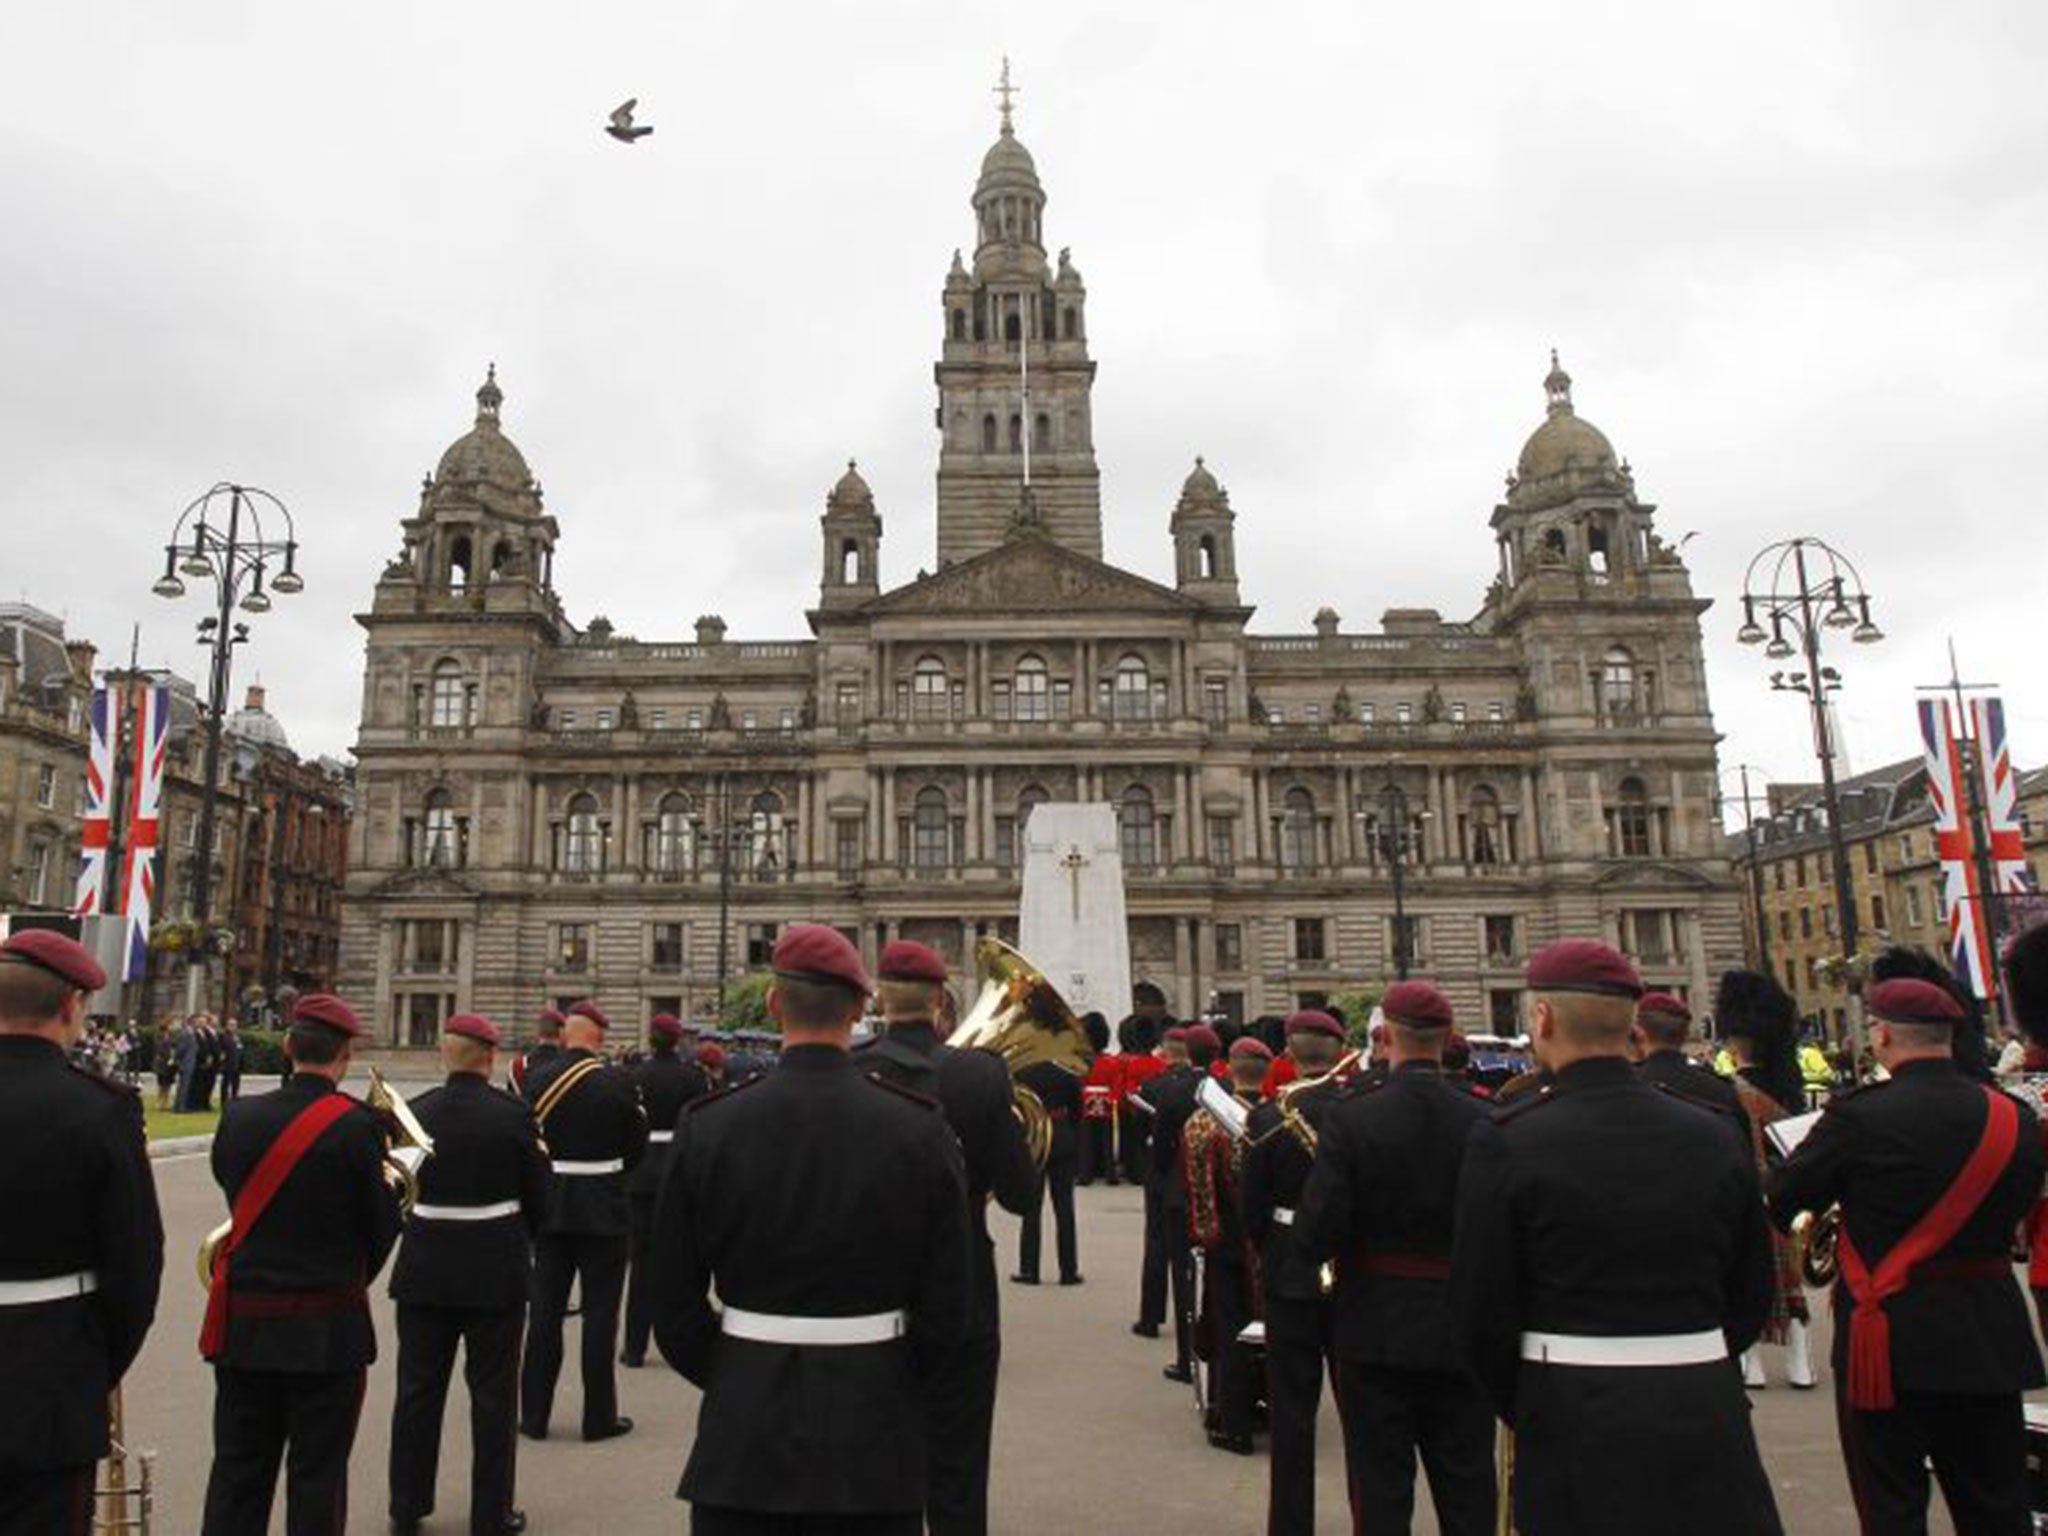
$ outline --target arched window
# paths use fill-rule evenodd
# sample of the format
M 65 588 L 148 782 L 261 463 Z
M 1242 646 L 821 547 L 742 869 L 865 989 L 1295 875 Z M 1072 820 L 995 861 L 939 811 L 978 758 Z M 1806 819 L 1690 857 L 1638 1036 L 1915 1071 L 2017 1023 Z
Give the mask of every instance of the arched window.
M 1622 857 L 1647 857 L 1652 853 L 1651 830 L 1651 815 L 1646 786 L 1640 778 L 1631 776 L 1622 780 L 1618 790 L 1618 803 L 1612 815 L 1614 851 Z
M 1008 436 L 1008 446 L 1011 453 L 1021 453 L 1023 448 L 1022 427 L 1022 418 L 1020 414 L 1013 414 L 1009 417 Z
M 429 792 L 424 803 L 422 822 L 422 856 L 420 862 L 430 867 L 447 868 L 460 867 L 464 861 L 458 825 L 451 796 L 447 789 L 437 788 Z
M 853 584 L 859 580 L 860 549 L 856 540 L 849 538 L 843 541 L 840 553 L 840 580 L 842 584 Z
M 951 339 L 957 343 L 966 340 L 967 324 L 967 318 L 964 310 L 956 308 L 951 313 Z
M 1490 786 L 1480 785 L 1473 789 L 1467 810 L 1467 861 L 1474 866 L 1492 866 L 1503 862 L 1505 852 L 1502 834 L 1501 808 L 1497 793 Z
M 989 453 L 995 452 L 998 445 L 998 432 L 997 419 L 993 413 L 985 413 L 982 419 L 982 451 Z
M 1601 712 L 1608 716 L 1625 716 L 1634 712 L 1636 705 L 1636 669 L 1630 652 L 1625 647 L 1613 646 L 1604 654 L 1599 671 L 1599 697 Z
M 1049 677 L 1046 663 L 1037 655 L 1027 655 L 1019 660 L 1014 677 L 1014 718 L 1019 721 L 1043 721 L 1050 718 Z
M 771 883 L 786 877 L 788 858 L 786 826 L 781 797 L 771 791 L 763 791 L 751 803 L 748 831 L 749 846 L 744 866 L 753 879 Z
M 951 821 L 947 799 L 943 790 L 935 786 L 928 786 L 917 794 L 913 805 L 911 848 L 911 863 L 913 868 L 926 871 L 939 871 L 951 868 Z
M 1135 654 L 1126 654 L 1118 662 L 1114 680 L 1113 715 L 1117 720 L 1146 720 L 1151 718 L 1151 693 L 1148 669 L 1143 659 Z
M 1562 565 L 1568 559 L 1568 549 L 1566 537 L 1562 529 L 1553 526 L 1543 533 L 1541 541 L 1542 554 L 1545 559 Z
M 1306 787 L 1296 786 L 1288 791 L 1284 797 L 1279 840 L 1280 865 L 1284 873 L 1296 874 L 1312 872 L 1318 865 L 1317 820 L 1313 796 Z
M 1016 310 L 1013 306 L 1006 313 L 1004 319 L 1004 339 L 1008 342 L 1018 342 L 1021 338 L 1021 320 Z
M 471 723 L 467 716 L 467 689 L 460 665 L 451 658 L 435 663 L 431 673 L 429 723 L 433 727 L 460 727 Z
M 669 793 L 660 800 L 653 829 L 649 863 L 653 874 L 672 879 L 687 876 L 694 868 L 696 860 L 696 827 L 688 797 L 679 793 Z
M 1121 847 L 1124 868 L 1130 872 L 1149 872 L 1156 866 L 1158 859 L 1157 823 L 1153 796 L 1144 786 L 1134 784 L 1126 788 L 1118 809 Z
M 1217 551 L 1214 536 L 1205 534 L 1200 538 L 1197 548 L 1197 575 L 1203 579 L 1214 579 L 1217 574 Z
M 513 547 L 509 541 L 501 540 L 493 547 L 488 575 L 494 580 L 499 579 L 508 572 L 514 557 Z
M 948 683 L 946 668 L 937 657 L 928 655 L 919 659 L 914 667 L 912 681 L 912 717 L 917 720 L 927 721 L 944 719 L 947 715 Z
M 1049 416 L 1043 412 L 1034 415 L 1032 443 L 1034 451 L 1049 452 L 1051 448 L 1052 429 Z
M 585 875 L 598 873 L 602 867 L 602 831 L 596 798 L 587 792 L 578 794 L 569 801 L 563 830 L 560 868 L 567 873 Z
M 468 535 L 457 536 L 451 543 L 449 557 L 448 591 L 459 594 L 466 591 L 470 583 L 474 559 L 472 543 Z

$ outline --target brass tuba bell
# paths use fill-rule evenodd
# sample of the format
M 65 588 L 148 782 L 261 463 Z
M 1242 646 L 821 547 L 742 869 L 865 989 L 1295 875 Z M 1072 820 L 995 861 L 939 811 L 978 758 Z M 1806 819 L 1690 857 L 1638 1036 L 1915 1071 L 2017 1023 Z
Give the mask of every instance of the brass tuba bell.
M 369 1073 L 369 1086 L 363 1102 L 384 1125 L 387 1147 L 382 1167 L 382 1177 L 398 1198 L 403 1212 L 409 1214 L 418 1199 L 418 1171 L 433 1151 L 433 1141 L 410 1108 L 403 1096 L 385 1080 L 380 1070 L 373 1066 Z M 232 1231 L 232 1218 L 217 1225 L 202 1240 L 197 1253 L 197 1271 L 202 1288 L 210 1291 L 217 1253 Z
M 1842 1226 L 1842 1214 L 1839 1204 L 1818 1212 L 1802 1212 L 1792 1223 L 1791 1234 L 1801 1275 L 1807 1285 L 1823 1290 L 1833 1287 L 1839 1272 L 1839 1244 Z
M 973 956 L 983 987 L 948 1039 L 950 1049 L 988 1049 L 1001 1057 L 1013 1080 L 1014 1106 L 1035 1163 L 1042 1169 L 1050 1156 L 1053 1125 L 1045 1105 L 1034 1091 L 1013 1079 L 1022 1068 L 1048 1061 L 1079 1078 L 1086 1075 L 1093 1056 L 1092 1046 L 1077 1018 L 1047 977 L 1018 951 L 992 936 L 978 941 Z

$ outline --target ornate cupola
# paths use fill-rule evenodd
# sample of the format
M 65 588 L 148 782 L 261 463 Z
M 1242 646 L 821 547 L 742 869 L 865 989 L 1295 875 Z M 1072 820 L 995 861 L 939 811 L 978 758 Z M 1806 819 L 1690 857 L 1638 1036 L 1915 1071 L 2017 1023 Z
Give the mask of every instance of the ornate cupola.
M 1234 517 L 1227 492 L 1198 455 L 1193 469 L 1186 479 L 1169 523 L 1174 544 L 1177 588 L 1184 593 L 1209 603 L 1236 607 L 1240 600 L 1234 553 Z
M 821 608 L 834 609 L 855 606 L 878 595 L 878 556 L 883 527 L 871 488 L 858 471 L 856 461 L 849 459 L 845 472 L 829 493 L 821 520 L 824 559 L 821 587 Z

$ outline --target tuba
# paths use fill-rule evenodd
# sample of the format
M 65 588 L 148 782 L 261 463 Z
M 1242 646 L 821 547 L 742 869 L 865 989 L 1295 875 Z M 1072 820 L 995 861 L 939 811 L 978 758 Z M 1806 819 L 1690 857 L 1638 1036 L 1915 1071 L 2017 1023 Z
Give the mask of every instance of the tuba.
M 1824 1290 L 1833 1287 L 1839 1272 L 1838 1250 L 1842 1226 L 1842 1213 L 1838 1204 L 1819 1212 L 1804 1212 L 1794 1219 L 1791 1233 L 1801 1277 L 1807 1285 Z
M 403 1096 L 385 1080 L 380 1070 L 373 1065 L 364 1104 L 383 1124 L 388 1145 L 382 1167 L 382 1176 L 399 1201 L 403 1212 L 409 1213 L 417 1202 L 419 1170 L 434 1151 L 432 1139 L 410 1108 Z M 232 1217 L 212 1229 L 201 1242 L 197 1256 L 197 1270 L 202 1288 L 210 1290 L 217 1254 L 232 1231 Z
M 1015 1113 L 1022 1124 L 1033 1160 L 1042 1171 L 1050 1155 L 1053 1122 L 1043 1102 L 1031 1088 L 1013 1079 L 1025 1067 L 1049 1062 L 1079 1078 L 1087 1073 L 1094 1052 L 1077 1018 L 1045 975 L 1014 948 L 991 936 L 976 944 L 973 958 L 982 983 L 979 995 L 946 1041 L 951 1049 L 986 1049 L 1000 1056 L 1012 1076 Z

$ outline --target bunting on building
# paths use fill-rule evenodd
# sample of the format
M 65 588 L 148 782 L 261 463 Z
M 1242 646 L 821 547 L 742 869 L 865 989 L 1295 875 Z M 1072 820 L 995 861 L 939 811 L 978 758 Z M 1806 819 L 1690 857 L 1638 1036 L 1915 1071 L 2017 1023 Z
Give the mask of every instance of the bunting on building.
M 73 911 L 78 916 L 95 916 L 105 912 L 120 695 L 103 684 L 94 693 L 91 709 L 89 746 L 85 777 L 85 801 L 81 833 L 81 861 Z
M 128 934 L 125 980 L 137 981 L 144 975 L 156 887 L 162 799 L 170 709 L 170 690 L 164 685 L 140 685 L 134 693 L 132 708 L 135 714 L 134 755 L 123 883 Z
M 1986 697 L 1968 703 L 1971 738 L 1980 746 L 1973 761 L 1965 740 L 1958 737 L 1956 712 L 1947 700 L 1921 700 L 1918 711 L 1929 776 L 1929 795 L 1935 815 L 1936 852 L 1941 865 L 1952 969 L 1980 999 L 1991 996 L 1995 960 L 1991 943 L 1998 903 L 2026 889 L 2023 836 L 2018 822 L 2017 793 L 2001 700 Z M 1978 773 L 1978 792 L 1984 817 L 1991 890 L 1985 890 L 1971 812 L 1971 790 L 1965 775 Z

